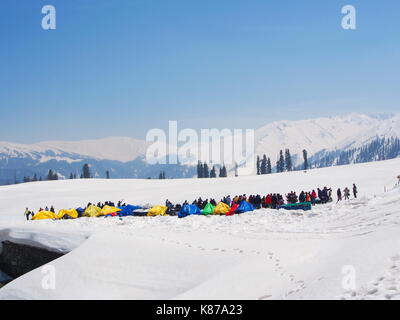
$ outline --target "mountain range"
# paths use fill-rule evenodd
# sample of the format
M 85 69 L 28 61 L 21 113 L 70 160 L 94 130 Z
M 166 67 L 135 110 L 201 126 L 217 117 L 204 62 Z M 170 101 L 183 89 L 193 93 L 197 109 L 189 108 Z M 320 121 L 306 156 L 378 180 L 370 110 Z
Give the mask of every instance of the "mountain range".
M 74 141 L 48 141 L 28 145 L 5 142 L 0 142 L 0 184 L 7 184 L 22 180 L 24 176 L 36 176 L 45 178 L 50 169 L 54 170 L 61 178 L 69 178 L 70 174 L 75 174 L 79 177 L 84 163 L 89 163 L 94 177 L 104 178 L 108 170 L 111 178 L 157 178 L 161 171 L 166 171 L 166 178 L 179 178 L 192 177 L 196 175 L 196 166 L 179 164 L 173 165 L 149 164 L 144 159 L 149 142 L 127 137 L 110 137 L 105 139 Z M 300 166 L 303 160 L 302 151 L 307 150 L 311 166 L 335 165 L 341 163 L 332 159 L 351 150 L 359 150 L 379 139 L 395 137 L 400 138 L 400 114 L 369 115 L 356 113 L 352 113 L 347 115 L 341 116 L 303 120 L 275 121 L 255 130 L 255 151 L 257 155 L 270 157 L 274 165 L 280 150 L 289 149 L 292 155 L 294 166 Z M 371 155 L 371 161 L 382 159 Z M 329 156 L 329 160 L 319 161 Z

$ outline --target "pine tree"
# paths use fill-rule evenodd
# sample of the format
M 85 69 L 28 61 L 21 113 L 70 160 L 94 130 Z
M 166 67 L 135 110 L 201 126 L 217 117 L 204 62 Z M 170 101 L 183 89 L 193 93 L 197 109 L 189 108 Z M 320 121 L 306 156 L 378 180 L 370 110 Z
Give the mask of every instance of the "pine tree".
M 203 166 L 200 160 L 199 159 L 197 166 L 197 174 L 198 178 L 202 178 L 204 177 L 203 170 Z
M 270 158 L 268 158 L 267 161 L 267 174 L 271 174 L 272 172 L 272 167 Z
M 206 162 L 204 162 L 203 169 L 203 176 L 204 178 L 208 178 L 210 177 L 209 170 L 208 166 Z
M 74 179 L 73 174 L 71 172 L 69 179 Z
M 82 169 L 82 178 L 87 179 L 91 178 L 90 168 L 88 164 L 84 164 L 83 168 Z
M 37 174 L 35 173 L 32 180 L 33 181 L 35 182 L 38 181 Z
M 285 152 L 285 167 L 286 171 L 292 171 L 293 167 L 292 169 L 292 162 L 291 155 L 289 149 L 286 149 Z
M 110 174 L 108 169 L 106 172 L 106 179 L 110 179 Z
M 264 153 L 263 158 L 261 162 L 261 174 L 263 175 L 267 174 L 267 158 L 265 154 Z
M 210 178 L 216 178 L 216 171 L 215 164 L 212 168 L 212 170 L 210 172 Z
M 58 178 L 59 178 L 57 173 L 51 169 L 50 169 L 47 176 L 47 180 L 50 181 L 58 180 Z
M 53 180 L 54 176 L 52 169 L 50 169 L 47 176 L 47 180 L 49 181 Z
M 261 173 L 260 157 L 261 156 L 257 156 L 257 161 L 256 165 L 257 171 L 257 175 L 260 175 Z
M 308 170 L 308 155 L 306 150 L 304 148 L 303 152 L 304 166 L 304 170 Z
M 225 164 L 222 164 L 224 165 L 220 168 L 219 177 L 224 178 L 222 177 L 227 177 L 227 170 Z
M 283 157 L 283 152 L 284 151 L 280 150 L 279 159 L 278 157 L 277 166 L 277 171 L 278 173 L 283 172 L 284 172 L 285 164 L 284 155 Z

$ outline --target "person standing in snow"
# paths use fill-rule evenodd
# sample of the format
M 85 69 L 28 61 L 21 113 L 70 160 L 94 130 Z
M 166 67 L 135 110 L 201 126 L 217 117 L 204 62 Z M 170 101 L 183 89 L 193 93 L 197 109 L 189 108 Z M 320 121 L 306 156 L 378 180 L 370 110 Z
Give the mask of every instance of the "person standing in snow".
M 312 190 L 311 197 L 312 206 L 313 205 L 317 204 L 316 203 L 317 194 L 316 194 L 315 190 Z
M 354 198 L 357 198 L 357 194 L 358 192 L 357 188 L 355 184 L 353 184 L 353 192 Z
M 25 213 L 24 213 L 26 217 L 26 218 L 28 221 L 31 214 L 31 212 L 27 209 L 29 208 L 26 208 Z
M 268 194 L 266 197 L 265 201 L 266 207 L 267 208 L 271 208 L 272 206 L 272 194 Z
M 328 188 L 325 186 L 322 191 L 322 201 L 324 204 L 328 202 L 329 198 L 328 193 Z
M 340 201 L 342 201 L 342 193 L 340 187 L 337 191 L 337 199 L 338 197 L 337 203 Z
M 349 200 L 350 196 L 350 190 L 346 187 L 344 190 L 344 198 L 345 200 Z
M 301 203 L 305 202 L 305 198 L 306 198 L 304 191 L 301 191 L 300 195 L 299 196 L 299 202 Z

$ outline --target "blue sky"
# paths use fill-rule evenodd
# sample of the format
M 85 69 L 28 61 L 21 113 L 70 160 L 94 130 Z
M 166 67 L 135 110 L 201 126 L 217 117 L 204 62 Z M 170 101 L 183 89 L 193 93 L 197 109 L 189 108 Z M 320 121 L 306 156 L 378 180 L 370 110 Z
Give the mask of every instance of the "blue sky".
M 300 119 L 356 112 L 394 112 L 398 111 L 400 62 L 400 2 L 396 0 L 351 0 L 341 1 L 301 0 L 114 0 L 1 0 L 0 5 L 0 107 L 1 113 L 0 140 L 25 143 L 47 140 L 75 140 L 119 135 L 144 138 L 149 128 L 167 128 L 168 120 L 178 120 L 179 128 L 257 128 L 271 121 L 285 119 Z M 57 30 L 45 32 L 41 27 L 41 7 L 47 4 L 53 4 L 57 11 Z M 357 30 L 342 30 L 341 25 L 341 7 L 349 3 L 357 8 Z

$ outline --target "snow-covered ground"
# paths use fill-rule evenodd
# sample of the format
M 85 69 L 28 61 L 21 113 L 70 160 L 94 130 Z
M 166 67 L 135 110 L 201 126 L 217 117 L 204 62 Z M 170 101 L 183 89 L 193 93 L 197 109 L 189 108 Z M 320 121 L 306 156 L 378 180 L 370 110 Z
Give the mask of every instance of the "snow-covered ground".
M 56 286 L 54 290 L 41 286 L 46 274 L 39 268 L 17 279 L 0 289 L 0 299 L 255 299 L 400 299 L 400 187 L 395 187 L 400 170 L 400 159 L 387 161 L 279 174 L 220 179 L 152 180 L 78 180 L 30 183 L 12 186 L 0 187 L 0 240 L 10 239 L 16 242 L 27 243 L 69 253 L 50 263 L 56 273 Z M 359 186 L 359 198 L 344 202 L 317 206 L 308 212 L 261 210 L 231 217 L 219 216 L 190 216 L 184 219 L 169 217 L 83 218 L 75 220 L 51 221 L 26 221 L 23 214 L 27 206 L 34 211 L 41 207 L 53 205 L 58 209 L 83 206 L 88 202 L 123 200 L 132 204 L 163 204 L 166 198 L 174 202 L 212 197 L 218 199 L 227 195 L 310 190 L 326 186 L 333 187 L 334 195 L 337 188 L 351 187 L 354 182 Z

